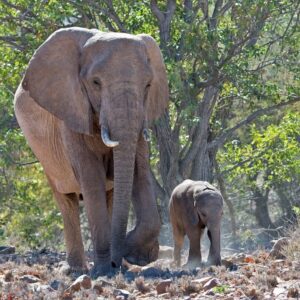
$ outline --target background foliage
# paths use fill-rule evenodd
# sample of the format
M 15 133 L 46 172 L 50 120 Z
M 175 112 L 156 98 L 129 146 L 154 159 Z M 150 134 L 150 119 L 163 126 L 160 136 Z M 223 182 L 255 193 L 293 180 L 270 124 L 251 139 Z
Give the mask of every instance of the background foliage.
M 173 188 L 185 178 L 212 181 L 220 187 L 226 201 L 226 216 L 223 223 L 237 242 L 244 243 L 253 239 L 253 228 L 266 228 L 271 236 L 293 219 L 295 206 L 300 206 L 299 173 L 300 140 L 299 85 L 299 1 L 261 0 L 186 0 L 182 1 L 168 0 L 119 1 L 115 0 L 69 0 L 65 1 L 49 0 L 42 1 L 28 0 L 1 0 L 0 5 L 0 108 L 0 243 L 10 241 L 18 245 L 35 247 L 59 245 L 61 241 L 61 220 L 41 168 L 28 148 L 13 113 L 13 96 L 27 64 L 35 49 L 55 30 L 62 27 L 77 26 L 122 32 L 151 34 L 160 44 L 167 67 L 170 89 L 170 110 L 157 122 L 152 125 L 151 160 L 155 189 L 163 222 L 168 222 L 167 209 L 168 198 Z

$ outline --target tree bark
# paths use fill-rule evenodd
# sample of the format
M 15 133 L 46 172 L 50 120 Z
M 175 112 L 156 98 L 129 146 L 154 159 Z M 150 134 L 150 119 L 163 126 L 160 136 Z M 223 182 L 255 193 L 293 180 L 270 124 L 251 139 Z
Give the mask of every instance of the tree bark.
M 270 217 L 268 207 L 268 202 L 269 190 L 267 190 L 265 194 L 262 193 L 258 187 L 256 187 L 252 189 L 253 196 L 252 200 L 253 199 L 255 203 L 255 215 L 258 225 L 264 228 L 270 229 L 274 229 L 275 227 Z

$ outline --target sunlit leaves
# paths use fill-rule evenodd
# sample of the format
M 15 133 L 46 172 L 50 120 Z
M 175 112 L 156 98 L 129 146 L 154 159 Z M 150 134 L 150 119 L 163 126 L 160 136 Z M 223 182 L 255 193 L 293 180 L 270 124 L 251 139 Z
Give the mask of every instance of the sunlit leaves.
M 225 170 L 231 170 L 228 176 L 233 180 L 240 176 L 246 176 L 250 179 L 255 178 L 257 174 L 263 174 L 265 179 L 265 185 L 271 186 L 275 184 L 293 180 L 300 175 L 300 143 L 299 139 L 300 125 L 300 114 L 291 112 L 282 119 L 278 125 L 272 124 L 265 129 L 257 129 L 255 125 L 250 126 L 250 143 L 241 143 L 238 141 L 233 141 L 227 144 L 223 152 L 220 156 L 220 160 L 226 165 Z

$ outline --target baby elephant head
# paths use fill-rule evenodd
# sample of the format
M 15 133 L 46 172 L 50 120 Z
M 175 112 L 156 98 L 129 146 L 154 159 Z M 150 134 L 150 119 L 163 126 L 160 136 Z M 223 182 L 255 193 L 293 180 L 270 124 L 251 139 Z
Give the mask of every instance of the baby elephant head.
M 211 244 L 209 252 L 208 261 L 209 264 L 217 265 L 221 265 L 220 246 L 220 232 L 221 220 L 223 213 L 223 199 L 221 195 L 218 191 L 214 190 L 207 189 L 199 193 L 195 192 L 194 195 L 194 210 L 193 223 L 196 224 L 199 222 L 207 228 L 207 233 Z

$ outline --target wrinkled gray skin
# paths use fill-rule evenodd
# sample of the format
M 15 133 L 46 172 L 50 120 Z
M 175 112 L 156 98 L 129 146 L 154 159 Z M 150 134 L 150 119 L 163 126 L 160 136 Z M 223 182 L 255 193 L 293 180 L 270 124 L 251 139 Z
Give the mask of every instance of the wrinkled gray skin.
M 75 27 L 57 31 L 48 38 L 35 53 L 31 60 L 15 96 L 15 112 L 19 123 L 29 144 L 42 165 L 54 193 L 63 217 L 67 259 L 73 271 L 83 272 L 87 270 L 79 222 L 79 198 L 82 197 L 87 213 L 94 251 L 94 267 L 91 274 L 95 277 L 109 273 L 112 267 L 119 267 L 123 256 L 131 263 L 145 265 L 157 258 L 159 245 L 157 239 L 160 227 L 160 221 L 154 197 L 150 174 L 147 140 L 147 122 L 159 117 L 166 108 L 168 99 L 168 88 L 165 69 L 160 51 L 154 40 L 148 35 L 133 35 L 117 33 L 103 33 L 97 30 L 89 30 Z M 136 227 L 126 235 L 129 206 L 131 198 L 137 219 Z
M 196 267 L 201 265 L 202 258 L 201 253 L 201 238 L 206 226 L 208 235 L 210 242 L 210 246 L 208 258 L 208 264 L 217 265 L 221 265 L 220 246 L 220 231 L 221 219 L 223 212 L 223 199 L 219 191 L 207 182 L 203 181 L 199 181 L 185 180 L 174 189 L 171 196 L 169 206 L 170 219 L 172 224 L 174 244 L 174 260 L 177 266 L 181 266 L 181 257 L 180 252 L 182 248 L 184 240 L 184 236 L 187 235 L 190 242 L 190 246 L 187 267 Z

